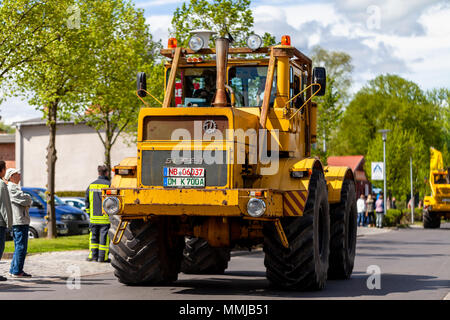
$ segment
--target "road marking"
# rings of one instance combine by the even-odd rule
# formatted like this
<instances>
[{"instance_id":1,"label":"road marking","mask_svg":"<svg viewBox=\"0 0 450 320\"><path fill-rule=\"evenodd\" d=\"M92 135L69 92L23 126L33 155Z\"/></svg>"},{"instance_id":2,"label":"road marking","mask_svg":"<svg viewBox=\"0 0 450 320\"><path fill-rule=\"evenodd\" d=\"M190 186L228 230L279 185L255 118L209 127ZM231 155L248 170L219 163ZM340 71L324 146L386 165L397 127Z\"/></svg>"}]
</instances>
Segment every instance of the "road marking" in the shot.
<instances>
[{"instance_id":1,"label":"road marking","mask_svg":"<svg viewBox=\"0 0 450 320\"><path fill-rule=\"evenodd\" d=\"M448 293L447 294L443 299L444 300L450 300L450 292Z\"/></svg>"}]
</instances>

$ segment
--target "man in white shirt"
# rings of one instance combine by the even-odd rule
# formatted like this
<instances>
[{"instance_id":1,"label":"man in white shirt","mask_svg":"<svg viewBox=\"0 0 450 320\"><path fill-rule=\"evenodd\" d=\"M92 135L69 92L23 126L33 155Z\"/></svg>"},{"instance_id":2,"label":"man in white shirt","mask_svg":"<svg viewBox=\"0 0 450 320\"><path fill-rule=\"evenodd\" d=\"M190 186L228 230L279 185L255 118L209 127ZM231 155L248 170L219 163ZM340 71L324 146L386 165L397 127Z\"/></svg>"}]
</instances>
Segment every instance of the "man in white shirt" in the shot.
<instances>
[{"instance_id":1,"label":"man in white shirt","mask_svg":"<svg viewBox=\"0 0 450 320\"><path fill-rule=\"evenodd\" d=\"M360 197L357 201L357 214L358 212L357 221L357 226L364 226L364 218L366 210L366 206L364 193L363 195L362 193Z\"/></svg>"}]
</instances>

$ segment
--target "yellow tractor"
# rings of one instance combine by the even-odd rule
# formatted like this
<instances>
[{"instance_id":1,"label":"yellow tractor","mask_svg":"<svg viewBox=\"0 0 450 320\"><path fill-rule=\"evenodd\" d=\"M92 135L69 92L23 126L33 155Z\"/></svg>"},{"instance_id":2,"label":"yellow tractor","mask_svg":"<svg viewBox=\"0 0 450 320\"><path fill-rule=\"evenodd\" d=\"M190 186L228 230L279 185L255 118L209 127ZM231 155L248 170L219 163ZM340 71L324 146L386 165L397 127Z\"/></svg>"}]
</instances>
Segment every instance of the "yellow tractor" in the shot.
<instances>
[{"instance_id":1,"label":"yellow tractor","mask_svg":"<svg viewBox=\"0 0 450 320\"><path fill-rule=\"evenodd\" d=\"M430 153L431 153L430 166L430 176L429 181L431 189L431 196L425 196L424 200L423 223L424 228L439 228L442 218L450 219L450 166L445 172L443 164L442 155L438 150L431 148Z\"/></svg>"},{"instance_id":2,"label":"yellow tractor","mask_svg":"<svg viewBox=\"0 0 450 320\"><path fill-rule=\"evenodd\" d=\"M165 96L161 103L156 98L152 108L143 98L147 95L145 73L138 73L138 96L145 104L138 117L137 157L124 159L115 168L111 188L103 190L103 211L110 216L112 265L119 282L130 285L143 283L160 284L176 281L180 272L195 274L223 273L228 265L231 249L237 246L251 248L262 244L265 257L266 276L272 285L290 290L318 290L324 287L327 279L345 279L350 277L354 264L356 241L356 200L354 174L349 167L324 166L319 159L311 157L311 148L316 141L317 107L311 98L325 94L326 70L320 67L313 68L311 59L291 45L290 36L283 36L280 45L261 47L261 38L253 33L247 41L248 47L231 47L229 37L216 37L215 48L207 47L211 33L198 32L189 40L189 48L178 47L176 39L170 38L168 48L160 50L168 59L165 66Z\"/></svg>"}]
</instances>

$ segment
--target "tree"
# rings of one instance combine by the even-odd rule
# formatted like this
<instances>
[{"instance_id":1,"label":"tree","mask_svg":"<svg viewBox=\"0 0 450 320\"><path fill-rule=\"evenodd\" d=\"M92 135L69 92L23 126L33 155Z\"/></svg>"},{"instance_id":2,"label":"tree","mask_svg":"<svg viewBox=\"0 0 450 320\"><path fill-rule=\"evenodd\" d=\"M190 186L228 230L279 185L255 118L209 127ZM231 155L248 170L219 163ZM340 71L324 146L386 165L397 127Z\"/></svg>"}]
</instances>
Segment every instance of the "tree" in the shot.
<instances>
[{"instance_id":1,"label":"tree","mask_svg":"<svg viewBox=\"0 0 450 320\"><path fill-rule=\"evenodd\" d=\"M423 179L428 175L429 165L429 147L433 146L442 151L447 138L441 114L441 107L414 83L395 75L379 75L356 93L344 112L336 135L331 142L334 154L347 155L353 155L357 154L366 155L368 164L372 161L381 161L383 155L380 129L391 129L386 142L387 180L389 189L393 191L395 196L401 196L405 198L409 193L409 157L412 151L414 167L415 189L420 191L421 196L425 194L426 186ZM413 151L409 147L414 147ZM370 164L366 169L370 168ZM370 172L366 173L370 176Z\"/></svg>"},{"instance_id":2,"label":"tree","mask_svg":"<svg viewBox=\"0 0 450 320\"><path fill-rule=\"evenodd\" d=\"M12 71L20 72L21 68L49 45L58 40L56 33L49 37L46 29L60 26L60 22L52 18L54 14L53 10L40 1L26 0L5 0L0 2L0 87L4 80L11 80L12 76Z\"/></svg>"},{"instance_id":3,"label":"tree","mask_svg":"<svg viewBox=\"0 0 450 320\"><path fill-rule=\"evenodd\" d=\"M226 31L223 24L226 24L228 30L233 37L235 41L236 46L246 46L246 40L252 29L254 20L250 6L251 0L213 0L211 3L206 0L191 0L188 4L184 3L175 10L172 20L172 28L169 33L176 38L180 46L188 47L188 42L191 36L190 32L197 29L206 29L218 32L219 36L226 36ZM267 32L263 37L265 46L273 44L274 38ZM210 47L215 47L214 42L210 40Z\"/></svg>"},{"instance_id":4,"label":"tree","mask_svg":"<svg viewBox=\"0 0 450 320\"><path fill-rule=\"evenodd\" d=\"M55 143L56 131L56 126L58 119L67 119L71 112L80 105L80 101L82 85L86 81L85 77L89 74L87 68L90 56L89 47L86 42L88 38L85 26L89 21L89 13L90 9L88 3L78 2L78 7L72 12L73 2L68 0L62 0L57 2L47 2L43 4L45 12L45 27L42 28L41 37L34 39L35 45L41 48L34 56L30 58L20 72L15 74L16 94L21 93L28 97L28 103L41 110L46 118L49 129L49 142L47 150L47 171L48 176L47 195L48 237L52 238L57 236L56 227L54 196L55 190L55 167L57 156ZM71 25L74 13L76 15L75 20L81 19L79 24ZM58 39L49 43L47 39ZM81 17L76 14L82 12Z\"/></svg>"},{"instance_id":5,"label":"tree","mask_svg":"<svg viewBox=\"0 0 450 320\"><path fill-rule=\"evenodd\" d=\"M93 4L93 18L87 27L89 31L91 59L89 63L90 76L86 82L87 103L85 107L80 109L78 120L95 129L104 146L105 154L105 164L111 171L111 149L120 134L129 128L136 128L130 124L137 123L140 102L136 94L136 75L138 71L146 71L153 75L155 54L158 44L153 41L144 17L143 10L136 10L131 3L120 0L110 0ZM161 71L158 77L164 76Z\"/></svg>"},{"instance_id":6,"label":"tree","mask_svg":"<svg viewBox=\"0 0 450 320\"><path fill-rule=\"evenodd\" d=\"M344 52L327 51L319 46L312 48L312 55L313 65L325 67L327 72L327 84L324 96L314 98L318 105L318 129L317 127L319 146L322 141L323 146L322 150L315 151L324 161L328 157L329 151L327 147L338 126L343 110L348 98L348 91L351 85L351 75L353 68L351 61L351 56Z\"/></svg>"}]
</instances>

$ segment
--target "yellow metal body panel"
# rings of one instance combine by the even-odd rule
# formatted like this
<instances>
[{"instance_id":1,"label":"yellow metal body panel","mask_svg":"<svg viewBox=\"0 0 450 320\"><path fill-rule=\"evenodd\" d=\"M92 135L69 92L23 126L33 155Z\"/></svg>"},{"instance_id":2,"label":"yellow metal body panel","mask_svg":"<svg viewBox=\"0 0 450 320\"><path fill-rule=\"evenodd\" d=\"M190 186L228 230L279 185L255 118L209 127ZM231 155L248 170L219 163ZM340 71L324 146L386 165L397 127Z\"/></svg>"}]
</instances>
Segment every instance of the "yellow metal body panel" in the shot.
<instances>
[{"instance_id":1,"label":"yellow metal body panel","mask_svg":"<svg viewBox=\"0 0 450 320\"><path fill-rule=\"evenodd\" d=\"M450 212L450 184L436 184L434 180L435 180L435 175L442 175L447 176L448 172L441 170L432 170L430 173L430 184L432 192L432 196L425 196L424 201L424 206L431 206L431 211Z\"/></svg>"},{"instance_id":2,"label":"yellow metal body panel","mask_svg":"<svg viewBox=\"0 0 450 320\"><path fill-rule=\"evenodd\" d=\"M134 175L130 176L128 176L114 175L114 176L111 181L111 186L114 187L135 188L137 187L137 182L136 169ZM129 157L131 158L126 158L121 161L119 165L120 166L133 167L137 168L137 157Z\"/></svg>"},{"instance_id":3,"label":"yellow metal body panel","mask_svg":"<svg viewBox=\"0 0 450 320\"><path fill-rule=\"evenodd\" d=\"M118 213L123 217L132 216L167 215L210 216L221 216L225 217L236 216L248 216L247 211L247 204L250 198L256 196L251 196L249 189L223 189L219 190L193 189L174 189L140 188L121 188L117 189L119 193L116 197L121 201L121 212ZM264 200L266 205L266 212L263 217L279 217L283 216L282 193L275 190L260 190L262 195L256 197ZM107 189L103 191L103 197L107 197L106 192Z\"/></svg>"},{"instance_id":4,"label":"yellow metal body panel","mask_svg":"<svg viewBox=\"0 0 450 320\"><path fill-rule=\"evenodd\" d=\"M353 174L350 168L342 166L328 166L324 168L325 174L325 178L327 182L328 190L328 199L329 203L339 203L341 200L341 195L342 185L345 178L354 180Z\"/></svg>"}]
</instances>

